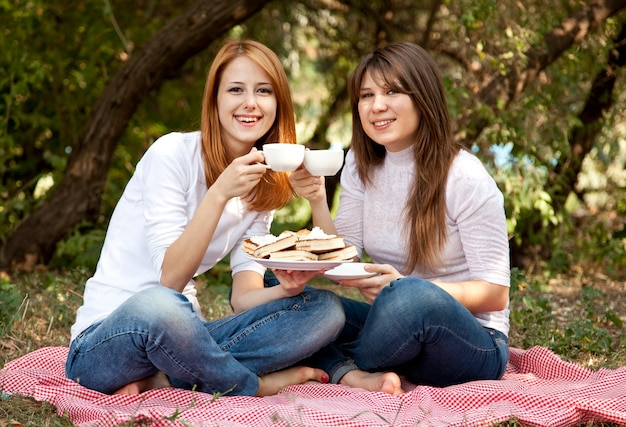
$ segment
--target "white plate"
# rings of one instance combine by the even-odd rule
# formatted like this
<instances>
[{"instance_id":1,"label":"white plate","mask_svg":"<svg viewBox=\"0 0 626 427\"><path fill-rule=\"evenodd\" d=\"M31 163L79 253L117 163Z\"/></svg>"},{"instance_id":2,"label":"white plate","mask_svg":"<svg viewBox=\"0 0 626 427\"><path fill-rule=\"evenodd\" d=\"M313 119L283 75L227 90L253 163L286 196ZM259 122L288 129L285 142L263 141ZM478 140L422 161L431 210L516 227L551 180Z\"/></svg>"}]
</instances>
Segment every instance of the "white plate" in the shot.
<instances>
[{"instance_id":1,"label":"white plate","mask_svg":"<svg viewBox=\"0 0 626 427\"><path fill-rule=\"evenodd\" d=\"M372 277L378 275L379 273L368 272L364 270L365 263L351 263L349 264L343 264L336 267L330 270L326 271L323 276L331 280L336 282L341 280L345 280L365 278Z\"/></svg>"},{"instance_id":2,"label":"white plate","mask_svg":"<svg viewBox=\"0 0 626 427\"><path fill-rule=\"evenodd\" d=\"M270 269L290 270L301 271L308 271L329 270L342 264L347 263L352 263L352 260L332 261L300 261L278 260L273 260L248 256L249 258Z\"/></svg>"}]
</instances>

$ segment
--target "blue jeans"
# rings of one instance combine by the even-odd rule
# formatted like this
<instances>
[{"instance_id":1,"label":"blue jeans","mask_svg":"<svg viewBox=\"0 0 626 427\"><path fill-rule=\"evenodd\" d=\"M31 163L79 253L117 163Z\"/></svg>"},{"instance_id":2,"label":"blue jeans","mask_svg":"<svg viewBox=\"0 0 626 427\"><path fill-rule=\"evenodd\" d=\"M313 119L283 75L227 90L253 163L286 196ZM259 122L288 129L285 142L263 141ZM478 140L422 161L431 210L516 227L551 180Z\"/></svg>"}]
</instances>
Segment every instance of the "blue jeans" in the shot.
<instances>
[{"instance_id":1,"label":"blue jeans","mask_svg":"<svg viewBox=\"0 0 626 427\"><path fill-rule=\"evenodd\" d=\"M428 281L410 277L394 281L380 293L371 305L342 297L347 322L337 341L323 349L308 360L307 364L324 369L330 376L331 382L338 383L342 376L354 369L369 371L393 371L405 376L415 384L441 387L481 379L499 379L504 373L509 356L508 339L502 332L481 326L473 315L461 304L441 288Z\"/></svg>"},{"instance_id":2,"label":"blue jeans","mask_svg":"<svg viewBox=\"0 0 626 427\"><path fill-rule=\"evenodd\" d=\"M193 388L206 393L227 393L241 395L255 395L258 389L258 376L294 365L334 340L344 326L345 318L339 298L329 291L308 289L297 296L276 300L241 313L211 322L203 321L193 310L191 304L184 295L165 287L157 286L133 295L105 319L91 326L80 334L71 344L66 366L66 375L84 386L107 394L115 391L125 385L153 375L160 371L166 374L175 387Z\"/></svg>"}]
</instances>

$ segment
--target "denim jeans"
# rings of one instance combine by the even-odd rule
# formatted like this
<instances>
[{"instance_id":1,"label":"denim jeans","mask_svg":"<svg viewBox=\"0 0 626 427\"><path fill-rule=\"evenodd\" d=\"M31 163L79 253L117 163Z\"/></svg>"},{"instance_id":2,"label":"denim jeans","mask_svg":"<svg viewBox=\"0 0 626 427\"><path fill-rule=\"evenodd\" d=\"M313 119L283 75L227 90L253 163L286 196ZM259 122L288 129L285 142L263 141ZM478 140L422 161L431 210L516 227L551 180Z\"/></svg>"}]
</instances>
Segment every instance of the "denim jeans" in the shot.
<instances>
[{"instance_id":1,"label":"denim jeans","mask_svg":"<svg viewBox=\"0 0 626 427\"><path fill-rule=\"evenodd\" d=\"M323 349L308 360L307 364L324 369L330 376L331 382L338 383L342 376L351 370L358 369L372 372L379 371L395 371L416 384L442 387L480 379L499 379L504 373L509 356L508 339L502 332L481 326L473 315L461 304L444 290L430 282L420 279L408 277L394 281L379 294L371 305L342 297L347 322L337 341Z\"/></svg>"},{"instance_id":2,"label":"denim jeans","mask_svg":"<svg viewBox=\"0 0 626 427\"><path fill-rule=\"evenodd\" d=\"M241 395L255 395L258 389L258 376L294 365L334 340L343 327L345 318L339 298L329 291L308 289L297 296L276 300L235 315L209 322L202 320L193 310L191 304L184 295L165 287L157 286L133 295L105 319L91 326L80 334L71 344L66 366L66 376L89 388L105 393L111 393L125 385L153 375L160 371L166 374L174 386L192 388L209 393L227 393Z\"/></svg>"}]
</instances>

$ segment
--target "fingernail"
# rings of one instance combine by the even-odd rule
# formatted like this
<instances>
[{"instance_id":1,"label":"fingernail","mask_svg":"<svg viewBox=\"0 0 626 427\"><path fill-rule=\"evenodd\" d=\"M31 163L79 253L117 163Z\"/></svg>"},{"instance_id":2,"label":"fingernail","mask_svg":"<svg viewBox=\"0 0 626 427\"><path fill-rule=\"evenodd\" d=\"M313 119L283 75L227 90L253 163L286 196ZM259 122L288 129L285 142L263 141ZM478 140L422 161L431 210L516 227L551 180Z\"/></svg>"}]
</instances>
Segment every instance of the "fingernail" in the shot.
<instances>
[{"instance_id":1,"label":"fingernail","mask_svg":"<svg viewBox=\"0 0 626 427\"><path fill-rule=\"evenodd\" d=\"M323 375L321 378L321 382L324 383L328 383L329 381L329 377L327 375Z\"/></svg>"}]
</instances>

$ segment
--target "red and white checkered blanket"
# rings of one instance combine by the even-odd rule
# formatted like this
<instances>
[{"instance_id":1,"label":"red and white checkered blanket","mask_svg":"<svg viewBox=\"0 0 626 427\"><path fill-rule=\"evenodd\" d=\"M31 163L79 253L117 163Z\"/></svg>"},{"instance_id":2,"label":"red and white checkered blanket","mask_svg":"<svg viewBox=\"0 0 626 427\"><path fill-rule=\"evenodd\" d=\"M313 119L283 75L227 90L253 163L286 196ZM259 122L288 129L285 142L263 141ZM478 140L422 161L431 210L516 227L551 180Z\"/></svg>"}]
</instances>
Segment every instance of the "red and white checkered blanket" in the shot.
<instances>
[{"instance_id":1,"label":"red and white checkered blanket","mask_svg":"<svg viewBox=\"0 0 626 427\"><path fill-rule=\"evenodd\" d=\"M523 426L571 426L584 424L590 421L626 424L626 366L614 370L608 369L591 370L563 360L546 348L534 347L528 350L511 349L511 356L504 378L499 381L478 381L445 388L437 388L402 384L407 392L398 397L330 384L311 384L290 386L276 396L264 397L222 396L214 399L212 395L172 388L152 390L139 395L105 395L85 388L65 378L64 369L67 347L46 347L7 363L0 372L0 391L4 394L17 394L48 402L55 406L59 414L65 414L78 426L106 427L141 421L150 426L274 426L355 426L489 426L514 418Z\"/></svg>"}]
</instances>

